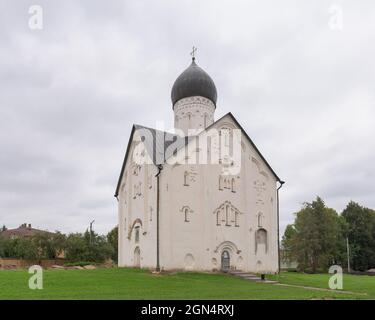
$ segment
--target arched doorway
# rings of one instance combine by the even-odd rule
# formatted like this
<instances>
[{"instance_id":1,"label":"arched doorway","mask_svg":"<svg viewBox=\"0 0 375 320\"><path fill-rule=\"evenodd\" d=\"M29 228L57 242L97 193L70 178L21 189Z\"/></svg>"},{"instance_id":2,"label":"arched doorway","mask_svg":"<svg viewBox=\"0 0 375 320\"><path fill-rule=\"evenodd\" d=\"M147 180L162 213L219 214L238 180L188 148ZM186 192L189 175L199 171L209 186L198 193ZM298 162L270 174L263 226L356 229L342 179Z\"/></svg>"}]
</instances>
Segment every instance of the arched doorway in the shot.
<instances>
[{"instance_id":1,"label":"arched doorway","mask_svg":"<svg viewBox=\"0 0 375 320\"><path fill-rule=\"evenodd\" d=\"M136 247L134 251L134 267L139 268L140 268L140 248L138 247Z\"/></svg>"},{"instance_id":2,"label":"arched doorway","mask_svg":"<svg viewBox=\"0 0 375 320\"><path fill-rule=\"evenodd\" d=\"M224 272L228 272L230 269L230 255L228 251L226 250L224 250L221 255L221 270Z\"/></svg>"}]
</instances>

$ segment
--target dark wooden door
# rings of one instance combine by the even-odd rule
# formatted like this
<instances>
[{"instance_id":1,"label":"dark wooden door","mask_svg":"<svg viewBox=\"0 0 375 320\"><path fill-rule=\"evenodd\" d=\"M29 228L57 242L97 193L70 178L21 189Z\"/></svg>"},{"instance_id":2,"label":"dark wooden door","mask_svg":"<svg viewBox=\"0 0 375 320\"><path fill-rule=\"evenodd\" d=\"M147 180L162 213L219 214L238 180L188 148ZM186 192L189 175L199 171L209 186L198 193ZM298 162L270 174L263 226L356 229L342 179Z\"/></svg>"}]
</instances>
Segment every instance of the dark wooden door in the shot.
<instances>
[{"instance_id":1,"label":"dark wooden door","mask_svg":"<svg viewBox=\"0 0 375 320\"><path fill-rule=\"evenodd\" d=\"M225 272L229 271L230 269L230 255L228 251L226 250L225 249L222 253L221 258L221 270Z\"/></svg>"}]
</instances>

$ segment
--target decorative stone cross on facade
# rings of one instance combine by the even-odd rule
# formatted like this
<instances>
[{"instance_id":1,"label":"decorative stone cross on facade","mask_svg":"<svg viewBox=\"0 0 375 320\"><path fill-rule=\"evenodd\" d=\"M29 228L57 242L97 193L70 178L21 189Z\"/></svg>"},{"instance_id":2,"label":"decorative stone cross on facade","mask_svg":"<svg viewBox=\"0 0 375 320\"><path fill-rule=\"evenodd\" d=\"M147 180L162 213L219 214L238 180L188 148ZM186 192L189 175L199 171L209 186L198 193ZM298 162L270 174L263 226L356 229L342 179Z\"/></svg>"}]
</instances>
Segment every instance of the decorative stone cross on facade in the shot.
<instances>
[{"instance_id":1,"label":"decorative stone cross on facade","mask_svg":"<svg viewBox=\"0 0 375 320\"><path fill-rule=\"evenodd\" d=\"M195 53L197 50L198 49L194 46L193 45L192 52L190 53L191 55L193 60L195 60Z\"/></svg>"}]
</instances>

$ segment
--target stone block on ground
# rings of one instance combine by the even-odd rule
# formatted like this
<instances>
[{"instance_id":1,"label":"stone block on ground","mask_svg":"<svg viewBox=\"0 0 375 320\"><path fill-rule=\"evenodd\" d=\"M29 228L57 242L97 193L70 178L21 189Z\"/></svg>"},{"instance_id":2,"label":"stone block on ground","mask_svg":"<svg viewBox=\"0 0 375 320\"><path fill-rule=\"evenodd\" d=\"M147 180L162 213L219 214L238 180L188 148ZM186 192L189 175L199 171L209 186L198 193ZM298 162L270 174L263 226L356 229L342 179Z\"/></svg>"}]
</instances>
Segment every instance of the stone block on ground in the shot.
<instances>
[{"instance_id":1,"label":"stone block on ground","mask_svg":"<svg viewBox=\"0 0 375 320\"><path fill-rule=\"evenodd\" d=\"M97 268L96 266L92 265L87 265L83 267L84 269L89 270L93 270Z\"/></svg>"}]
</instances>

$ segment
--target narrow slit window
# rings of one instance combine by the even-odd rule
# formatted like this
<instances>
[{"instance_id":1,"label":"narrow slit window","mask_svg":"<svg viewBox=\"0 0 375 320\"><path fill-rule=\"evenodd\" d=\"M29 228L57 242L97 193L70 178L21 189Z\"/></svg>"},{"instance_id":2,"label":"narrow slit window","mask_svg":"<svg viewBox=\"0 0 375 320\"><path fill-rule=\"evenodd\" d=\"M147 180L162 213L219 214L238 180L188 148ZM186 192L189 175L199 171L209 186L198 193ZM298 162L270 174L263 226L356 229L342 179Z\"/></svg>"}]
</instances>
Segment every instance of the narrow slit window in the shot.
<instances>
[{"instance_id":1,"label":"narrow slit window","mask_svg":"<svg viewBox=\"0 0 375 320\"><path fill-rule=\"evenodd\" d=\"M236 192L235 179L236 178L232 178L231 185L231 190L232 192Z\"/></svg>"},{"instance_id":2,"label":"narrow slit window","mask_svg":"<svg viewBox=\"0 0 375 320\"><path fill-rule=\"evenodd\" d=\"M188 182L189 178L189 174L186 170L184 173L184 186L189 186L189 180Z\"/></svg>"}]
</instances>

